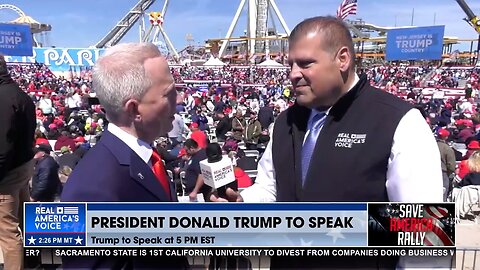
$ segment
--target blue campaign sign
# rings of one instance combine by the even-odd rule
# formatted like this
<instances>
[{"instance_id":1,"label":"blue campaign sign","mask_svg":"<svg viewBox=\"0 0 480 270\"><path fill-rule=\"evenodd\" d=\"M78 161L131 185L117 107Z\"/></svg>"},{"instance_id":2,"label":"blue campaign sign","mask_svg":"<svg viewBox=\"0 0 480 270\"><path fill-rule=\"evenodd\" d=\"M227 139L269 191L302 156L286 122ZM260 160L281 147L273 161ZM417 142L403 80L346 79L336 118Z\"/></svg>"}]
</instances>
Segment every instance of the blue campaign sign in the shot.
<instances>
[{"instance_id":1,"label":"blue campaign sign","mask_svg":"<svg viewBox=\"0 0 480 270\"><path fill-rule=\"evenodd\" d=\"M386 61L403 60L438 60L442 58L443 40L445 26L441 26L419 27L389 30L387 35L386 56Z\"/></svg>"},{"instance_id":2,"label":"blue campaign sign","mask_svg":"<svg viewBox=\"0 0 480 270\"><path fill-rule=\"evenodd\" d=\"M25 203L24 227L25 237L25 246L84 246L86 234L86 205L82 203Z\"/></svg>"},{"instance_id":3,"label":"blue campaign sign","mask_svg":"<svg viewBox=\"0 0 480 270\"><path fill-rule=\"evenodd\" d=\"M32 46L33 48L32 36L29 25L15 24L0 24L0 53L10 56L33 56Z\"/></svg>"},{"instance_id":4,"label":"blue campaign sign","mask_svg":"<svg viewBox=\"0 0 480 270\"><path fill-rule=\"evenodd\" d=\"M52 72L64 72L72 70L76 70L79 71L81 67L84 68L94 66L97 60L103 53L105 49L77 48L33 48L33 55L29 57L25 56L6 56L5 58L7 62L34 63L36 62L43 63L49 67Z\"/></svg>"}]
</instances>

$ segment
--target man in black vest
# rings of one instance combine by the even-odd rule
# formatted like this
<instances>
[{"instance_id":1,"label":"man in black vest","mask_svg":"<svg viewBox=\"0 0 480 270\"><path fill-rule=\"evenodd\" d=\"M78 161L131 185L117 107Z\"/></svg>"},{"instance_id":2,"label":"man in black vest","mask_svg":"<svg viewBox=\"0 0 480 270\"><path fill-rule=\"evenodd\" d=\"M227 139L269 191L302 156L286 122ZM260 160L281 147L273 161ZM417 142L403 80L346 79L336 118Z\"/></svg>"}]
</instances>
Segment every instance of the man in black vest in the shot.
<instances>
[{"instance_id":1,"label":"man in black vest","mask_svg":"<svg viewBox=\"0 0 480 270\"><path fill-rule=\"evenodd\" d=\"M289 63L291 68L290 79L296 94L296 104L280 114L275 123L273 135L258 166L258 173L255 184L242 192L241 196L231 190L226 191L230 201L263 202L385 202L442 202L443 190L439 151L432 133L419 111L409 104L390 94L370 86L364 75L360 78L355 74L354 47L348 27L339 19L331 17L314 17L301 22L289 35ZM353 267L372 269L379 267L394 268L397 260L375 258L364 260L339 258L278 258L272 258L272 269L307 269ZM221 202L222 198L211 198Z\"/></svg>"}]
</instances>

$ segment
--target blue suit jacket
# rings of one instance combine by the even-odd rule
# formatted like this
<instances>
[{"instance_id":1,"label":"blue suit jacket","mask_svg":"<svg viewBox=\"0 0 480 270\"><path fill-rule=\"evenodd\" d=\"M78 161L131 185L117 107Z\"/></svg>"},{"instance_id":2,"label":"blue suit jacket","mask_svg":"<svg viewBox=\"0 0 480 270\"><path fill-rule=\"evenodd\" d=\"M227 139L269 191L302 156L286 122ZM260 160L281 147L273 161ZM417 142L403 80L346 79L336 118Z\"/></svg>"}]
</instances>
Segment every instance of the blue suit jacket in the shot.
<instances>
[{"instance_id":1,"label":"blue suit jacket","mask_svg":"<svg viewBox=\"0 0 480 270\"><path fill-rule=\"evenodd\" d=\"M177 201L174 184L170 181L171 200L153 173L152 169L131 149L122 141L106 130L99 142L91 149L86 154L74 169L63 189L61 200L67 202L162 202ZM63 257L63 269L183 269L189 265L185 257L157 257L153 258L117 257Z\"/></svg>"}]
</instances>

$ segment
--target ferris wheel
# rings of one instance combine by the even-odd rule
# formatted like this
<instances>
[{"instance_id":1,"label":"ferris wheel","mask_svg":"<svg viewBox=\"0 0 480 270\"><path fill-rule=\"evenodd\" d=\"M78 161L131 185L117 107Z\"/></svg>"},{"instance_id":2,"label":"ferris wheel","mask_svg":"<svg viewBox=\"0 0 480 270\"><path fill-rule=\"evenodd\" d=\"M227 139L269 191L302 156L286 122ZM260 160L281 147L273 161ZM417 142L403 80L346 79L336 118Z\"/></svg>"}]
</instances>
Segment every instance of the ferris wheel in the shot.
<instances>
[{"instance_id":1,"label":"ferris wheel","mask_svg":"<svg viewBox=\"0 0 480 270\"><path fill-rule=\"evenodd\" d=\"M38 22L30 16L26 15L21 9L14 5L8 4L0 4L0 10L9 10L14 12L17 17L16 19L9 21L4 21L5 23L14 24L25 24L29 25L32 35L34 43L34 46L39 46L43 45L48 42L48 37L47 33L52 29L51 25Z\"/></svg>"}]
</instances>

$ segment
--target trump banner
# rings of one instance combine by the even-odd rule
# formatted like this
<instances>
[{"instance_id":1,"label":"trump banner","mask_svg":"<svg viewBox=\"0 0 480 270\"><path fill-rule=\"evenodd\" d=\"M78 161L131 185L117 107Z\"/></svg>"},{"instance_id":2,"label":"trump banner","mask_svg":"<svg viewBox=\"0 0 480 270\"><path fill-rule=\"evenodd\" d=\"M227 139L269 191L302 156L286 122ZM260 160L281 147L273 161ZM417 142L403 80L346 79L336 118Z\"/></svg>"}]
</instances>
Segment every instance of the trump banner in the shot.
<instances>
[{"instance_id":1,"label":"trump banner","mask_svg":"<svg viewBox=\"0 0 480 270\"><path fill-rule=\"evenodd\" d=\"M443 40L445 26L432 26L428 27L420 27L396 29L389 30L387 35L386 56L386 61L405 60L438 60L442 58Z\"/></svg>"},{"instance_id":2,"label":"trump banner","mask_svg":"<svg viewBox=\"0 0 480 270\"><path fill-rule=\"evenodd\" d=\"M16 24L0 24L0 53L10 56L33 56L33 49L32 35L30 30L30 26L26 25Z\"/></svg>"},{"instance_id":3,"label":"trump banner","mask_svg":"<svg viewBox=\"0 0 480 270\"><path fill-rule=\"evenodd\" d=\"M25 247L32 247L191 247L270 247L274 246L287 247L310 246L367 246L367 204L207 204L117 203L26 203L25 208Z\"/></svg>"},{"instance_id":4,"label":"trump banner","mask_svg":"<svg viewBox=\"0 0 480 270\"><path fill-rule=\"evenodd\" d=\"M368 208L369 220L368 242L369 246L422 246L426 247L439 246L455 246L455 219L454 215L455 209L455 205L451 203L435 204L409 204L381 203L375 204L371 203Z\"/></svg>"}]
</instances>

